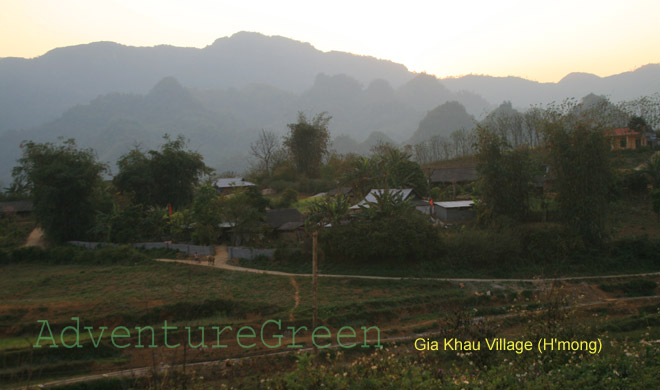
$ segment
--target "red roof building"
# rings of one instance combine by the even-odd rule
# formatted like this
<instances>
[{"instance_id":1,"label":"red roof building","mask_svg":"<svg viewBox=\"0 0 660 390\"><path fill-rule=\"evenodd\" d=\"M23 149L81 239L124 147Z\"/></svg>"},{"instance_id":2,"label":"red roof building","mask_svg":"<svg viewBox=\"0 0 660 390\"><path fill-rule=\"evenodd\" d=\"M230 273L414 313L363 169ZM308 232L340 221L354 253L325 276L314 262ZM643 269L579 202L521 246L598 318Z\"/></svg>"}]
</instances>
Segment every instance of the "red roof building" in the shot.
<instances>
[{"instance_id":1,"label":"red roof building","mask_svg":"<svg viewBox=\"0 0 660 390\"><path fill-rule=\"evenodd\" d=\"M605 132L605 135L611 139L611 150L623 150L628 149L635 150L647 146L647 139L641 133L628 128L619 128Z\"/></svg>"}]
</instances>

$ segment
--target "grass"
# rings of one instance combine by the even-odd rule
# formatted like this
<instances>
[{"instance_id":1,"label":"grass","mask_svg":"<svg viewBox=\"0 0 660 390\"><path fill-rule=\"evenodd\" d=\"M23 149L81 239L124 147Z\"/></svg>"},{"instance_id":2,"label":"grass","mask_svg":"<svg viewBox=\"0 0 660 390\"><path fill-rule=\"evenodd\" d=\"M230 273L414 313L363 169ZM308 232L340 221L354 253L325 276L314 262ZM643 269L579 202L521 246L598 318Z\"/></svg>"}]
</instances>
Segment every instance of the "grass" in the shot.
<instances>
[{"instance_id":1,"label":"grass","mask_svg":"<svg viewBox=\"0 0 660 390\"><path fill-rule=\"evenodd\" d=\"M149 351L112 350L74 357L62 348L58 350L41 349L44 355L35 360L30 347L39 331L38 319L48 319L55 330L71 324L70 317L77 316L87 324L96 326L141 325L160 325L165 318L172 325L244 325L260 323L267 319L282 319L285 324L310 326L312 313L311 279L307 277L287 277L227 271L208 267L145 260L135 263L104 264L98 260L92 263L52 264L35 262L3 264L0 276L0 361L0 375L20 377L18 369L6 362L23 362L36 372L41 371L41 379L95 371L111 371L129 367L151 365ZM467 283L463 286L454 283L411 279L397 280L381 280L320 278L319 283L319 316L323 324L335 329L342 326L376 325L382 328L384 337L438 329L456 313L468 309L480 315L498 315L513 311L533 308L539 295L533 283L498 283L499 287L486 283ZM612 320L612 331L641 331L644 325L658 327L654 306L647 306L640 318L621 313ZM191 351L188 359L215 359L230 356L242 356L246 352L236 350L214 355L198 351ZM180 350L166 356L159 348L156 360L167 362L181 360ZM578 294L584 283L573 283L570 294ZM626 282L601 280L591 283L600 284ZM264 376L270 377L274 369L265 369ZM296 285L300 304L295 306ZM82 343L88 342L88 336L82 333ZM625 291L617 290L611 294L625 295ZM511 322L515 328L523 322Z\"/></svg>"},{"instance_id":2,"label":"grass","mask_svg":"<svg viewBox=\"0 0 660 390\"><path fill-rule=\"evenodd\" d=\"M606 283L599 285L600 289L606 292L621 292L628 297L632 297L653 296L658 286L657 282L651 280L639 279L629 281L620 283Z\"/></svg>"},{"instance_id":3,"label":"grass","mask_svg":"<svg viewBox=\"0 0 660 390\"><path fill-rule=\"evenodd\" d=\"M464 259L457 259L449 261L441 259L417 263L387 264L376 264L334 263L327 261L319 261L319 272L323 274L356 275L413 278L475 278L479 279L498 278L504 279L513 278L550 278L568 276L580 276L660 272L660 264L657 259L637 257L633 254L619 254L611 255L587 252L565 260L557 259L551 264L535 264L531 261L526 263L522 260L514 261L508 264L498 262L489 266L478 267L469 263L461 264ZM239 259L238 264L244 267L265 270L269 270L301 274L311 274L311 260L304 259L279 261L260 258L258 259Z\"/></svg>"}]
</instances>

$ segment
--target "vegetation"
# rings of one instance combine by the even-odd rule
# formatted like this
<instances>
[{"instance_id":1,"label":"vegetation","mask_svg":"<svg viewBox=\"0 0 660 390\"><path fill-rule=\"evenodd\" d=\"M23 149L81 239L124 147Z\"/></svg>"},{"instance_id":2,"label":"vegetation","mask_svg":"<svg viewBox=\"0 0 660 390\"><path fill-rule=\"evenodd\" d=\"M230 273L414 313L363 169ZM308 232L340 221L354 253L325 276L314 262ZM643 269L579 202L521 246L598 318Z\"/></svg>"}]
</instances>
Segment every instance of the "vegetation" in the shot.
<instances>
[{"instance_id":1,"label":"vegetation","mask_svg":"<svg viewBox=\"0 0 660 390\"><path fill-rule=\"evenodd\" d=\"M82 150L77 148L74 140L66 140L60 144L25 142L21 145L23 154L13 172L14 178L13 189L14 193L24 193L32 199L36 221L41 225L48 239L59 242L85 237L94 224L94 217L101 201L100 195L102 183L101 175L107 168L97 161L93 151L89 149Z\"/></svg>"},{"instance_id":2,"label":"vegetation","mask_svg":"<svg viewBox=\"0 0 660 390\"><path fill-rule=\"evenodd\" d=\"M553 172L556 176L555 186L560 213L562 220L577 231L583 239L591 243L600 243L606 238L605 225L609 200L609 193L613 180L613 174L610 161L609 146L604 136L602 127L595 123L559 114L545 124L544 131L547 135Z\"/></svg>"},{"instance_id":3,"label":"vegetation","mask_svg":"<svg viewBox=\"0 0 660 390\"><path fill-rule=\"evenodd\" d=\"M328 152L328 145L330 138L328 127L331 116L324 112L317 115L309 119L300 111L297 123L292 123L288 125L290 132L284 141L284 145L287 149L294 164L298 171L303 173L310 177L318 177L323 160Z\"/></svg>"},{"instance_id":4,"label":"vegetation","mask_svg":"<svg viewBox=\"0 0 660 390\"><path fill-rule=\"evenodd\" d=\"M400 194L392 191L383 190L380 194L376 194L376 202L363 205L358 213L351 222L346 224L336 223L324 231L321 237L322 247L327 258L340 262L357 263L387 264L398 268L406 264L417 263L423 260L427 260L437 255L439 247L439 238L435 229L427 217L416 211L413 205L403 200ZM341 220L333 213L329 213L332 219ZM329 211L333 211L341 208L341 204Z\"/></svg>"},{"instance_id":5,"label":"vegetation","mask_svg":"<svg viewBox=\"0 0 660 390\"><path fill-rule=\"evenodd\" d=\"M327 153L329 115L322 113L308 120L302 113L284 143L290 159L279 159L278 139L264 130L253 146L253 156L259 160L254 176L258 184L277 187L278 197L264 198L258 188L232 189L231 194L219 194L211 180L200 182L208 170L200 155L187 149L184 138L167 139L159 151L132 150L119 160L120 172L111 185L100 181L104 168L89 151L79 151L71 140L62 145L26 143L13 188L60 205L72 189L84 194L80 229L59 239L92 237L116 243L151 239L258 246L265 242L278 248L274 261L264 257L239 262L243 266L309 273L309 239L289 244L271 238L263 217L267 208L298 206L308 214L306 229L320 229L321 272L405 277L526 278L534 281L503 281L373 280L349 278L323 278L320 283L320 319L332 330L351 324L379 323L388 337L416 337L425 331L434 336L473 339L502 335L525 339L544 337L603 339L607 344L601 356L560 353L511 355L504 352L457 354L414 351L408 343L371 354L356 351L284 358L258 357L272 363L253 364L260 372L221 367L210 381L177 366L193 360L208 361L266 353L266 348L217 350L185 347L169 351L118 351L107 346L91 352L55 350L30 351L29 342L35 338L38 318L52 318L55 329L62 330L77 313L87 313L84 324L153 325L164 319L190 326L255 323L266 318L285 318L290 324L307 326L312 315L309 278L301 276L263 275L151 261L155 257L174 257L171 253L146 253L124 245L88 251L68 246L16 248L21 240L12 219L0 220L0 263L7 272L0 276L0 297L7 309L1 316L0 362L0 380L16 383L31 376L35 367L45 376L90 372L95 366L105 369L166 362L171 367L166 376L98 384L142 388L192 388L230 383L240 371L242 386L255 387L258 375L269 379L257 384L262 388L498 388L503 387L544 388L560 385L581 388L657 387L658 349L642 341L660 335L660 315L654 300L659 287L656 275L545 282L535 278L658 271L659 226L649 211L658 209L656 160L645 152L611 153L603 130L630 118L624 110L592 95L580 105L572 104L521 114L505 103L474 132L463 130L455 133L456 156L476 152L479 185L461 185L458 190L479 200L484 223L442 224L415 210L415 205L391 189L412 188L418 196L443 197L443 187L429 190L424 172L412 156L422 150L378 143L368 157ZM301 192L349 186L352 192L298 202ZM350 208L373 188L381 189L373 202ZM534 173L545 173L548 180L542 189L532 186ZM626 162L626 169L613 170L612 156ZM608 298L627 310L609 310ZM549 298L553 292L572 300ZM626 345L629 335L640 343ZM50 221L37 213L37 222ZM640 118L630 122L642 126Z\"/></svg>"},{"instance_id":6,"label":"vegetation","mask_svg":"<svg viewBox=\"0 0 660 390\"><path fill-rule=\"evenodd\" d=\"M174 139L165 134L165 141L160 150L151 150L146 154L137 148L122 156L118 161L119 171L112 182L120 192L132 195L135 203L147 206L164 207L170 205L175 209L187 206L192 202L196 187L202 175L210 173L210 169L204 164L202 155L186 149L186 141L181 135Z\"/></svg>"},{"instance_id":7,"label":"vegetation","mask_svg":"<svg viewBox=\"0 0 660 390\"><path fill-rule=\"evenodd\" d=\"M511 150L505 139L482 127L478 132L477 155L479 178L479 185L480 199L484 209L480 217L484 220L491 220L496 217L507 217L520 222L528 215L530 207L530 195L533 169L529 151L525 149Z\"/></svg>"}]
</instances>

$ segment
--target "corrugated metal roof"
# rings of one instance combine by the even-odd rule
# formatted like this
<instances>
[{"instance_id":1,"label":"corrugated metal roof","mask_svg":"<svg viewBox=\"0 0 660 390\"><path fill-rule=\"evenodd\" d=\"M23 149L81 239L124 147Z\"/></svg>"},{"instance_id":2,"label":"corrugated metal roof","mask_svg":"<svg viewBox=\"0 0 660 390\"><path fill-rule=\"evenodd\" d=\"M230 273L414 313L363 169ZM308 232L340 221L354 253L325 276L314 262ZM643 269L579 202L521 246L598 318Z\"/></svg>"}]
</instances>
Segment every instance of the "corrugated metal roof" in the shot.
<instances>
[{"instance_id":1,"label":"corrugated metal roof","mask_svg":"<svg viewBox=\"0 0 660 390\"><path fill-rule=\"evenodd\" d=\"M377 197L384 193L385 189L372 189L369 193L364 199L354 206L350 207L350 209L357 209L361 206L368 207L370 203L377 203ZM408 200L413 194L413 190L408 188L409 189L389 189L387 193L394 195L396 194L401 196L403 200Z\"/></svg>"},{"instance_id":2,"label":"corrugated metal roof","mask_svg":"<svg viewBox=\"0 0 660 390\"><path fill-rule=\"evenodd\" d=\"M434 205L445 208L460 208L471 207L474 205L474 201L448 201L444 202L435 202Z\"/></svg>"},{"instance_id":3,"label":"corrugated metal roof","mask_svg":"<svg viewBox=\"0 0 660 390\"><path fill-rule=\"evenodd\" d=\"M215 186L219 188L233 188L253 186L256 184L244 180L242 177L237 177L235 178L223 178L219 179L215 182Z\"/></svg>"},{"instance_id":4,"label":"corrugated metal roof","mask_svg":"<svg viewBox=\"0 0 660 390\"><path fill-rule=\"evenodd\" d=\"M288 208L290 209L282 209L266 210L266 221L273 229L278 229L287 223L291 222L295 222L304 223L304 216L296 209Z\"/></svg>"},{"instance_id":5,"label":"corrugated metal roof","mask_svg":"<svg viewBox=\"0 0 660 390\"><path fill-rule=\"evenodd\" d=\"M295 222L291 221L293 222L287 222L280 226L277 230L282 231L290 231L298 229L298 228L303 226L305 224L302 222Z\"/></svg>"},{"instance_id":6,"label":"corrugated metal roof","mask_svg":"<svg viewBox=\"0 0 660 390\"><path fill-rule=\"evenodd\" d=\"M328 195L333 196L340 194L345 195L347 195L352 192L352 187L339 187L331 190L327 193Z\"/></svg>"}]
</instances>

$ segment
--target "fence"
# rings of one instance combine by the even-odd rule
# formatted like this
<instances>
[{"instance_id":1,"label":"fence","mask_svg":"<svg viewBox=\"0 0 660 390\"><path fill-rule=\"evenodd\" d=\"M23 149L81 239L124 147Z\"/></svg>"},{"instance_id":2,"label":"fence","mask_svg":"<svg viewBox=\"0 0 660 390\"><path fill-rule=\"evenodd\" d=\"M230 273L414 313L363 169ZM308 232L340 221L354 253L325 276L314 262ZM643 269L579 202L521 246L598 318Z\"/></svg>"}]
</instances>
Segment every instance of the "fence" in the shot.
<instances>
[{"instance_id":1,"label":"fence","mask_svg":"<svg viewBox=\"0 0 660 390\"><path fill-rule=\"evenodd\" d=\"M228 258L231 259L235 258L248 259L253 259L258 256L265 256L270 259L274 258L275 249L260 249L241 247L228 247Z\"/></svg>"},{"instance_id":2,"label":"fence","mask_svg":"<svg viewBox=\"0 0 660 390\"><path fill-rule=\"evenodd\" d=\"M182 244L171 244L164 242L148 242L146 243L134 243L130 245L136 248L152 249L157 248L164 248L176 250L190 255L196 253L201 256L214 255L214 246L206 246ZM98 242L68 241L69 244L90 249L108 246L117 246L117 244Z\"/></svg>"}]
</instances>

